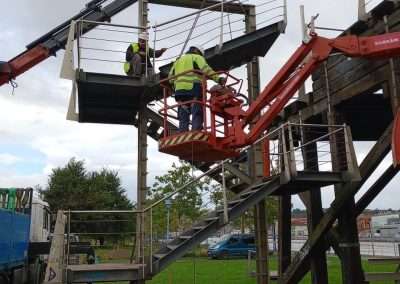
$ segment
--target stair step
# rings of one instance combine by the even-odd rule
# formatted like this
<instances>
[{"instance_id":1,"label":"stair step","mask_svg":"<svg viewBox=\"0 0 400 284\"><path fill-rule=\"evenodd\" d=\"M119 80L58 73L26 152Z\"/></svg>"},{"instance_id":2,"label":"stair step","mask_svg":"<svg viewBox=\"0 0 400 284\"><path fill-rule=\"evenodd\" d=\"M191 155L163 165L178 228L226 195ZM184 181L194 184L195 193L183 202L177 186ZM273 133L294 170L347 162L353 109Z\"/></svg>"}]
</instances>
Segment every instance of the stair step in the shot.
<instances>
[{"instance_id":1,"label":"stair step","mask_svg":"<svg viewBox=\"0 0 400 284\"><path fill-rule=\"evenodd\" d=\"M252 190L254 191L248 191L240 194L240 197L246 197L256 192L256 190Z\"/></svg>"},{"instance_id":2,"label":"stair step","mask_svg":"<svg viewBox=\"0 0 400 284\"><path fill-rule=\"evenodd\" d=\"M220 218L216 216L214 217L208 217L204 219L204 221L211 222L219 219Z\"/></svg>"},{"instance_id":3,"label":"stair step","mask_svg":"<svg viewBox=\"0 0 400 284\"><path fill-rule=\"evenodd\" d=\"M228 212L233 207L239 203L245 200L246 199L239 199L231 201L228 204ZM216 212L222 212L224 211L224 207L222 206L218 207L217 206Z\"/></svg>"},{"instance_id":4,"label":"stair step","mask_svg":"<svg viewBox=\"0 0 400 284\"><path fill-rule=\"evenodd\" d=\"M160 259L167 255L168 254L155 254L152 256L158 259Z\"/></svg>"},{"instance_id":5,"label":"stair step","mask_svg":"<svg viewBox=\"0 0 400 284\"><path fill-rule=\"evenodd\" d=\"M207 227L205 226L193 226L192 229L197 230L202 230Z\"/></svg>"},{"instance_id":6,"label":"stair step","mask_svg":"<svg viewBox=\"0 0 400 284\"><path fill-rule=\"evenodd\" d=\"M174 250L180 246L181 245L167 245L167 248L173 251Z\"/></svg>"},{"instance_id":7,"label":"stair step","mask_svg":"<svg viewBox=\"0 0 400 284\"><path fill-rule=\"evenodd\" d=\"M233 200L228 203L228 205L235 205L239 203L240 203L246 199L235 199L237 200Z\"/></svg>"},{"instance_id":8,"label":"stair step","mask_svg":"<svg viewBox=\"0 0 400 284\"><path fill-rule=\"evenodd\" d=\"M191 236L179 236L180 239L184 239L185 240L190 239L193 237Z\"/></svg>"}]
</instances>

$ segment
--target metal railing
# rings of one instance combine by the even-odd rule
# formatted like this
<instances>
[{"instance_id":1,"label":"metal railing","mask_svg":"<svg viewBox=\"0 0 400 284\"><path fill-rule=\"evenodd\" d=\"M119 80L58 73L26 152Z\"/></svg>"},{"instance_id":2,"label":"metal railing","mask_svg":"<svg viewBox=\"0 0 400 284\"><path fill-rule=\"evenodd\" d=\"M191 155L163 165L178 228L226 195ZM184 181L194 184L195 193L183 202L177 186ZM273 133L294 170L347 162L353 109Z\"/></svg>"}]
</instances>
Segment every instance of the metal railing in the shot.
<instances>
[{"instance_id":1,"label":"metal railing","mask_svg":"<svg viewBox=\"0 0 400 284\"><path fill-rule=\"evenodd\" d=\"M71 262L72 259L80 257L71 253L71 242L89 242L95 251L97 263L108 263L113 262L128 263L133 261L133 252L135 248L136 238L136 225L137 217L140 212L133 210L68 210L63 212L67 218L65 235L66 239L65 264L67 266L71 264L81 264L86 262L84 260Z\"/></svg>"},{"instance_id":2,"label":"metal railing","mask_svg":"<svg viewBox=\"0 0 400 284\"><path fill-rule=\"evenodd\" d=\"M75 51L77 59L77 68L93 72L124 75L123 68L126 50L131 43L136 42L139 34L143 32L148 34L147 48L155 49L168 48L160 59L154 56L146 57L145 74L148 78L153 72L146 67L151 65L155 74L158 67L173 61L190 47L194 45L209 48L215 46L222 47L224 42L242 35L246 32L245 14L233 14L226 12L224 7L232 3L242 5L246 4L255 7L255 13L257 29L281 21L287 21L287 8L286 0L272 0L268 1L256 0L231 0L221 2L182 16L157 24L152 24L146 27L115 24L82 20L76 21L75 28L75 34L77 35ZM82 34L88 27L92 28L88 33Z\"/></svg>"},{"instance_id":3,"label":"metal railing","mask_svg":"<svg viewBox=\"0 0 400 284\"><path fill-rule=\"evenodd\" d=\"M76 29L76 46L77 68L101 73L116 74L123 74L126 50L132 43L137 42L138 35L143 31L147 31L146 27L122 25L100 22L93 22L84 20L76 21L75 27ZM91 31L84 35L83 34L83 30L89 25L96 25ZM145 62L144 67L144 73L147 77L149 75L148 64L150 62ZM147 51L150 46L146 46Z\"/></svg>"},{"instance_id":4,"label":"metal railing","mask_svg":"<svg viewBox=\"0 0 400 284\"><path fill-rule=\"evenodd\" d=\"M168 128L168 123L176 123L179 121L178 116L178 107L186 106L190 109L191 105L195 103L202 109L203 121L203 129L216 137L224 137L229 121L215 111L212 110L212 100L217 98L222 90L228 89L232 92L230 103L232 104L236 103L242 106L247 98L241 94L243 80L235 77L228 72L223 71L208 75L201 71L197 70L189 70L187 71L160 81L160 84L164 91L163 94L163 104L158 106L158 113L163 117L164 123L164 139L173 134L173 130ZM190 101L178 102L174 101L173 97L174 93L169 82L186 75L197 75L201 81L202 89L201 98L194 98ZM215 85L216 89L208 87L207 80L216 75L226 79L226 84L223 86Z\"/></svg>"}]
</instances>

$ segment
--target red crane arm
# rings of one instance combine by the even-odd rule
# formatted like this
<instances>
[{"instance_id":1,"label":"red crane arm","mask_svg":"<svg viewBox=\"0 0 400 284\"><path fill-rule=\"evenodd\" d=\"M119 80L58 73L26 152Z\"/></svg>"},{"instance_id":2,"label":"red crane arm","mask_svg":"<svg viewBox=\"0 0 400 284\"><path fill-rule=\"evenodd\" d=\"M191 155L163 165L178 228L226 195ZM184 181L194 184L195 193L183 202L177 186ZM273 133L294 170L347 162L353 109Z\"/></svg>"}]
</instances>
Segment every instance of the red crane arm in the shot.
<instances>
[{"instance_id":1,"label":"red crane arm","mask_svg":"<svg viewBox=\"0 0 400 284\"><path fill-rule=\"evenodd\" d=\"M278 73L260 94L258 98L250 107L246 112L240 114L243 118L241 123L234 124L235 130L234 129L236 147L253 144L267 128L268 129L275 118L304 83L307 79L329 56L334 51L340 52L350 57L379 58L379 59L392 57L400 55L400 32L396 32L375 36L368 37L346 36L333 39L329 39L312 34L310 39L307 43L303 43ZM245 134L243 129L253 121L256 116L259 116L249 133ZM259 113L268 106L268 110L262 115Z\"/></svg>"},{"instance_id":2,"label":"red crane arm","mask_svg":"<svg viewBox=\"0 0 400 284\"><path fill-rule=\"evenodd\" d=\"M0 86L6 83L20 75L34 66L39 63L43 61L51 55L48 49L40 45L39 45L31 49L30 49L14 58L7 63L0 65Z\"/></svg>"}]
</instances>

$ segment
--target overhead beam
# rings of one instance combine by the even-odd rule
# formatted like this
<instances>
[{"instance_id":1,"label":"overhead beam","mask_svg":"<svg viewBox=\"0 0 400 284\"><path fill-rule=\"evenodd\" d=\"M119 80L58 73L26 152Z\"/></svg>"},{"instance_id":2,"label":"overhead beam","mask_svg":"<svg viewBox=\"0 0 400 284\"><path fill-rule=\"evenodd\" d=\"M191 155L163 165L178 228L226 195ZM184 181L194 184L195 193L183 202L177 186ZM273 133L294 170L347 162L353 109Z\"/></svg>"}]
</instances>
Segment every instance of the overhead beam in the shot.
<instances>
[{"instance_id":1,"label":"overhead beam","mask_svg":"<svg viewBox=\"0 0 400 284\"><path fill-rule=\"evenodd\" d=\"M200 9L202 6L203 0L149 0L148 3L155 4L171 6L186 8L195 9ZM224 3L224 12L232 13L237 14L248 14L248 13L253 5L248 5L233 3ZM204 8L215 5L221 3L220 1L206 0L204 6ZM216 11L221 11L221 7L216 7L209 10Z\"/></svg>"}]
</instances>

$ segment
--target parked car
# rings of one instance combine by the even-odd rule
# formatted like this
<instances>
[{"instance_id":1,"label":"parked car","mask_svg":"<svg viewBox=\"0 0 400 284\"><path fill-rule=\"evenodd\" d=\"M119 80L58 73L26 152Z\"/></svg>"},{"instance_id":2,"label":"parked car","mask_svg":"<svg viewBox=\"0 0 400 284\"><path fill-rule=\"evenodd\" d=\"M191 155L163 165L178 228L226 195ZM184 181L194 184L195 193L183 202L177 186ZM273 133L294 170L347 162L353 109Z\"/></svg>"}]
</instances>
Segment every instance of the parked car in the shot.
<instances>
[{"instance_id":1,"label":"parked car","mask_svg":"<svg viewBox=\"0 0 400 284\"><path fill-rule=\"evenodd\" d=\"M216 244L212 246L208 249L208 256L211 258L216 259L236 257L245 257L248 255L248 251L254 251L256 248L255 243L255 239L254 235L248 234L231 234L233 235L228 235Z\"/></svg>"}]
</instances>

